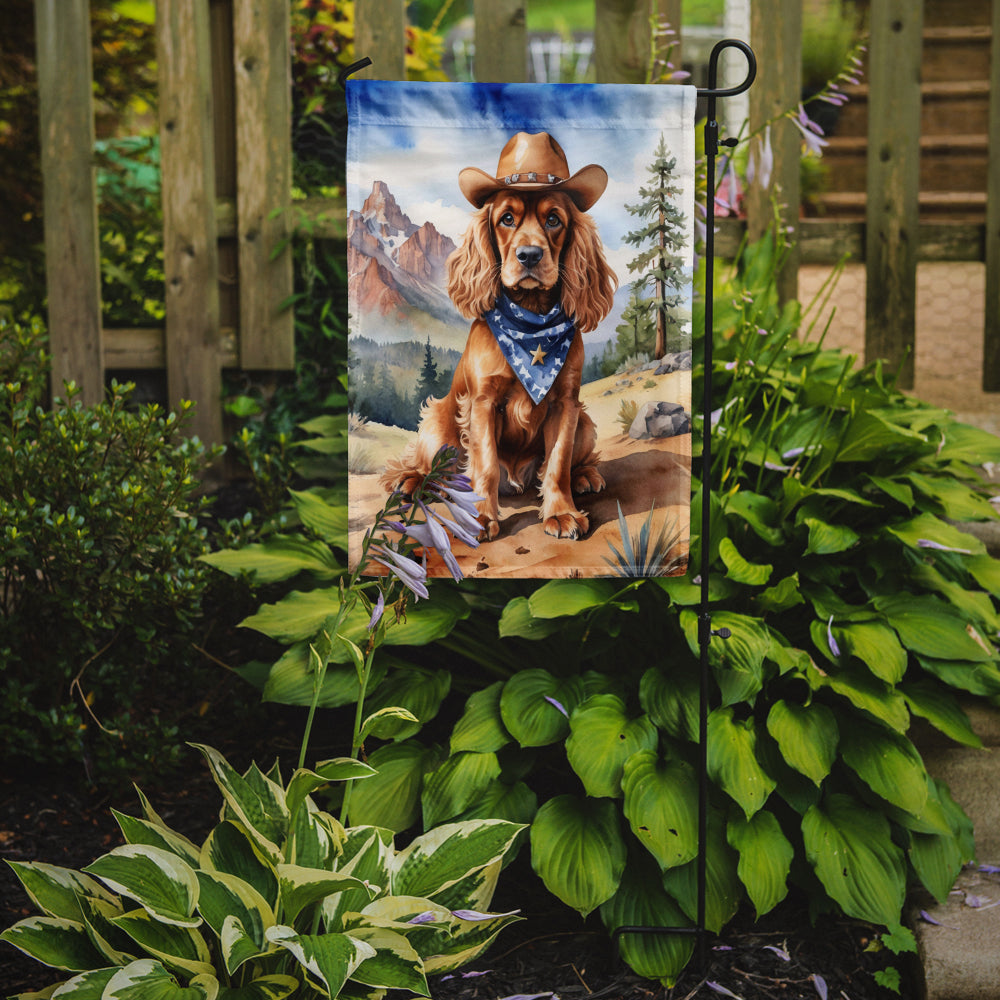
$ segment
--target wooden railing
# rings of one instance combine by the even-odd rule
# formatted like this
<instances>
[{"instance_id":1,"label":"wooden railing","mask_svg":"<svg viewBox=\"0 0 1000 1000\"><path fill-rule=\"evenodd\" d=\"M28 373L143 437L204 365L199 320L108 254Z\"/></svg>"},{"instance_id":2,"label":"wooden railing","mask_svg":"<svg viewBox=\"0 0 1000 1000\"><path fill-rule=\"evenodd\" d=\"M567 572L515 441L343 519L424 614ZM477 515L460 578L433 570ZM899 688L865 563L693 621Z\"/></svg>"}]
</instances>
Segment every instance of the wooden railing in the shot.
<instances>
[{"instance_id":1,"label":"wooden railing","mask_svg":"<svg viewBox=\"0 0 1000 1000\"><path fill-rule=\"evenodd\" d=\"M196 432L207 441L222 441L221 369L280 370L293 366L292 315L282 305L292 291L290 237L291 170L288 0L157 0L167 325L159 330L105 330L101 324L87 0L36 0L50 328L54 387L74 379L89 402L101 398L106 369L166 368L169 401L190 398L198 402ZM773 218L772 200L785 204L783 223L793 231L796 247L780 280L783 295L795 296L799 263L838 261L846 252L867 267L866 355L897 363L910 352L903 383L912 378L918 260L984 260L987 268L983 388L1000 392L1000 145L1000 0L994 0L989 148L991 159L985 224L920 222L917 209L922 5L914 0L871 0L867 212L865 222L798 219L800 136L790 122L780 120L772 131L776 166L767 190L750 189L745 220L724 220L716 246L720 254L732 253L744 229L758 235ZM750 32L760 71L750 94L750 131L798 102L802 0L752 0ZM594 68L597 82L638 83L647 79L651 16L681 25L681 0L595 0ZM475 71L477 80L516 81L527 79L526 0L475 0ZM404 77L405 0L357 0L355 50L374 59L367 74L390 80ZM346 234L342 200L302 204L315 236L342 240ZM730 135L740 130L722 101L719 114Z\"/></svg>"}]
</instances>

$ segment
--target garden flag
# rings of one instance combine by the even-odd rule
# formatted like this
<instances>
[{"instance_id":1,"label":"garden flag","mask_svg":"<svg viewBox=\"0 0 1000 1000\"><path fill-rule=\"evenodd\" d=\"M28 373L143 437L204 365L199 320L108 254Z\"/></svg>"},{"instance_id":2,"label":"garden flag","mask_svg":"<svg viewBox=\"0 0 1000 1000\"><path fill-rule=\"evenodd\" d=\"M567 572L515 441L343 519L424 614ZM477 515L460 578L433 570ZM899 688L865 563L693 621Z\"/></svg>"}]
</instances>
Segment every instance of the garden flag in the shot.
<instances>
[{"instance_id":1,"label":"garden flag","mask_svg":"<svg viewBox=\"0 0 1000 1000\"><path fill-rule=\"evenodd\" d=\"M361 556L362 539L392 492L418 486L444 448L477 497L478 545L459 530L446 563L431 545L425 552L429 576L453 572L456 564L466 577L567 577L680 575L687 569L690 511L691 381L695 89L681 86L421 83L351 80L347 84L349 122L347 183L349 300L349 541L353 566Z\"/></svg>"}]
</instances>

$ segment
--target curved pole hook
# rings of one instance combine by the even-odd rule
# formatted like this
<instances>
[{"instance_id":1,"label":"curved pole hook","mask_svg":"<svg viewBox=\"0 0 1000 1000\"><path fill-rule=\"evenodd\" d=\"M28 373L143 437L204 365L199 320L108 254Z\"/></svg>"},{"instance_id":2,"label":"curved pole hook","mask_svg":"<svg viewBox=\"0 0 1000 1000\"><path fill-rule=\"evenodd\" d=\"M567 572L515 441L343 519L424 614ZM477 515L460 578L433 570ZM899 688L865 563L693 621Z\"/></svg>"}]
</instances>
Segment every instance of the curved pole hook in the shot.
<instances>
[{"instance_id":1,"label":"curved pole hook","mask_svg":"<svg viewBox=\"0 0 1000 1000\"><path fill-rule=\"evenodd\" d=\"M366 56L361 59L345 67L338 73L337 82L342 90L346 90L346 82L348 77L372 64L372 59Z\"/></svg>"},{"instance_id":2,"label":"curved pole hook","mask_svg":"<svg viewBox=\"0 0 1000 1000\"><path fill-rule=\"evenodd\" d=\"M740 39L723 39L715 44L710 55L709 64L709 88L701 88L697 90L698 96L712 98L734 96L742 93L749 89L755 79L757 71L756 57L750 45ZM726 48L736 48L743 52L747 60L748 66L747 76L742 83L734 87L717 89L718 62L721 54Z\"/></svg>"}]
</instances>

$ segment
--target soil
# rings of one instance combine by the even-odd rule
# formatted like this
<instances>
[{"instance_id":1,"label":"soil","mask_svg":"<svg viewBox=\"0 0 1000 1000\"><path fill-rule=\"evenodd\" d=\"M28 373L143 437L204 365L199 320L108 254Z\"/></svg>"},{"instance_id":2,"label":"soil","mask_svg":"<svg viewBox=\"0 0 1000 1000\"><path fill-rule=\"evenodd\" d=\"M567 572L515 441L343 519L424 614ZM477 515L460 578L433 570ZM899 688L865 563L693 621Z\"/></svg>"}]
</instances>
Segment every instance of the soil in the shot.
<instances>
[{"instance_id":1,"label":"soil","mask_svg":"<svg viewBox=\"0 0 1000 1000\"><path fill-rule=\"evenodd\" d=\"M790 899L756 924L751 913L740 913L720 937L705 935L703 969L695 958L672 990L634 975L617 957L595 914L585 922L546 892L523 855L502 874L493 907L501 912L519 908L526 919L503 931L491 948L467 969L448 977L430 977L434 1000L498 1000L502 998L646 1000L681 1000L733 996L749 1000L765 1000L824 997L853 1000L886 1000L893 995L875 984L874 973L893 964L903 975L901 996L918 996L909 968L883 951L865 950L876 940L871 927L855 921L825 917L811 926L803 899ZM138 816L139 806L133 791L106 795L59 775L6 776L0 780L0 859L33 860L79 869L123 841L110 808ZM164 821L198 842L214 824L220 801L215 785L193 750L191 766L154 790L144 789ZM0 996L40 989L64 978L5 944L0 944ZM235 739L220 738L216 745L238 766L248 763L256 744L293 753L296 721L280 713L269 721L265 741L260 729ZM35 912L9 867L0 866L0 927L5 927Z\"/></svg>"}]
</instances>

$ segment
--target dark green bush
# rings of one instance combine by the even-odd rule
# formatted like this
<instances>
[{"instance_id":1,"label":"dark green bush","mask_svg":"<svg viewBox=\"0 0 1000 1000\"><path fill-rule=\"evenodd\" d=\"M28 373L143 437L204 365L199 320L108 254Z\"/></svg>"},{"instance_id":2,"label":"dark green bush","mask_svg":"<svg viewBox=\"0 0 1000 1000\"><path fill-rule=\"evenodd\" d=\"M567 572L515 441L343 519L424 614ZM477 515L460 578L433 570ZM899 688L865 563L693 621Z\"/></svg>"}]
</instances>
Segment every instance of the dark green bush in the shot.
<instances>
[{"instance_id":1,"label":"dark green bush","mask_svg":"<svg viewBox=\"0 0 1000 1000\"><path fill-rule=\"evenodd\" d=\"M204 503L193 499L208 455L204 446L184 432L189 405L167 415L158 406L129 407L131 386L113 384L104 403L84 407L73 384L50 410L40 405L45 391L46 364L40 323L0 323L0 637L0 743L6 760L23 759L59 764L82 759L93 775L123 769L139 759L155 767L176 743L169 713L159 713L158 695L191 662L189 638L198 620L207 574L196 558L207 550L206 533L197 520Z\"/></svg>"}]
</instances>

